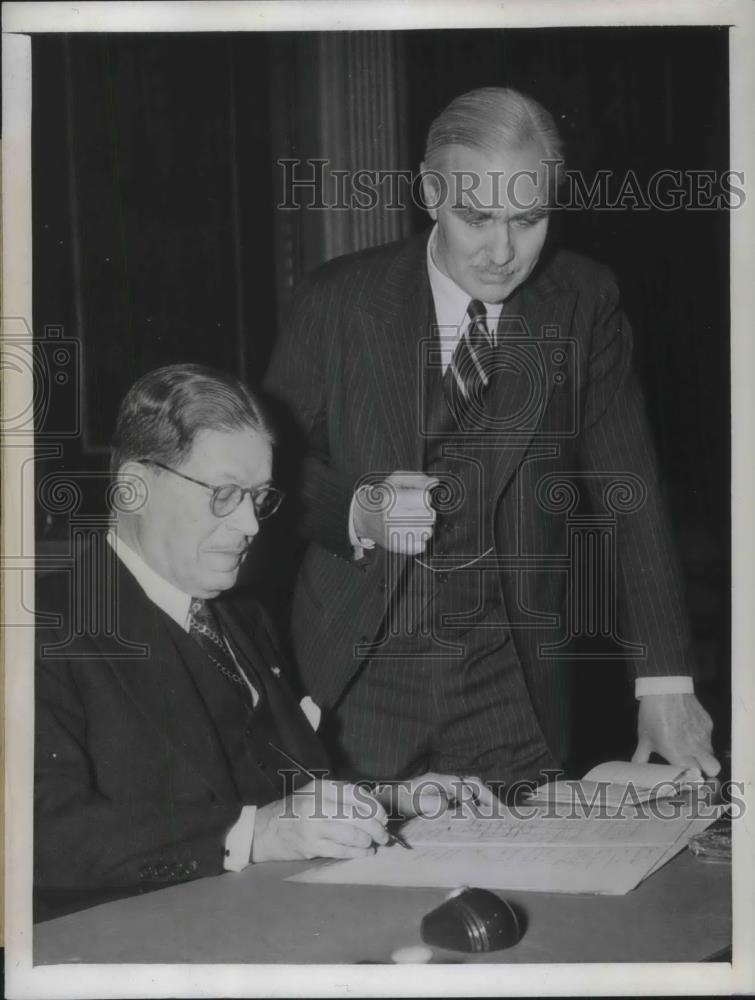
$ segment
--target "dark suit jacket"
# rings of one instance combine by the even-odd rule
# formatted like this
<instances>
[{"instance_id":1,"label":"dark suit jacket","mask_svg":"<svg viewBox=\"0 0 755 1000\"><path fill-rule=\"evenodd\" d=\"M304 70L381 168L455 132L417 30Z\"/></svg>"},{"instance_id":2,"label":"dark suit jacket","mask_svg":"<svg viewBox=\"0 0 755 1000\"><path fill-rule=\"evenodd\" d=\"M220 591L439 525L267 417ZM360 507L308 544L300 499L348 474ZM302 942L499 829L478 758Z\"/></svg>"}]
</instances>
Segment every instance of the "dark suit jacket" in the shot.
<instances>
[{"instance_id":1,"label":"dark suit jacket","mask_svg":"<svg viewBox=\"0 0 755 1000\"><path fill-rule=\"evenodd\" d=\"M110 609L103 595L112 589L98 581L93 591L82 584L81 560L77 563L74 587L68 573L45 576L37 583L37 613L60 615L60 625L38 625L36 670L35 853L35 887L39 892L122 887L134 890L222 872L224 839L245 803L261 805L280 797L280 792L261 771L251 777L256 793L241 800L219 734L201 696L194 665L203 652L188 635L148 599L130 572L112 555L118 594ZM256 668L262 691L276 719L279 745L312 770L328 766L320 744L282 676L275 676L282 660L261 609L247 608L243 621L231 606L218 605L218 612L228 637ZM105 635L117 621L117 635Z\"/></svg>"},{"instance_id":2,"label":"dark suit jacket","mask_svg":"<svg viewBox=\"0 0 755 1000\"><path fill-rule=\"evenodd\" d=\"M631 369L632 335L610 271L579 255L561 250L544 257L514 299L527 330L501 342L514 362L494 380L485 405L502 430L496 431L491 511L498 555L513 557L500 575L507 616L539 719L557 756L563 748L564 661L544 650L564 636L570 493L558 485L567 479L603 513L611 506L617 534L618 594L609 595L621 607L620 637L645 649L633 662L638 675L689 673L692 661L690 637L642 396ZM348 510L356 483L366 474L422 468L421 403L421 343L431 336L435 315L426 267L427 233L408 240L333 260L304 280L276 349L267 380L269 391L291 409L310 450L302 472L303 531L311 541L299 573L293 608L293 641L306 686L321 705L333 705L361 663L353 647L378 634L386 609L385 556L380 550L369 560L355 562L348 537ZM566 351L557 379L548 339L555 333ZM629 474L629 486L608 496L604 490L615 474ZM641 509L624 514L636 499Z\"/></svg>"}]
</instances>

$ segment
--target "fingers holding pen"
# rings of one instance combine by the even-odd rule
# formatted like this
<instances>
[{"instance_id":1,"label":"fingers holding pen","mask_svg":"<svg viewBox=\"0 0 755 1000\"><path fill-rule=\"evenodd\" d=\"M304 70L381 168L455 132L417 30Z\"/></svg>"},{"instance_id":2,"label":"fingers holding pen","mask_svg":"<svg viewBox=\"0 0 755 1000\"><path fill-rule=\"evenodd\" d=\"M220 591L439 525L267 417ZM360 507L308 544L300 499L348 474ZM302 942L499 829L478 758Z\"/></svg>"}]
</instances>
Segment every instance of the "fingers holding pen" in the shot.
<instances>
[{"instance_id":1,"label":"fingers holding pen","mask_svg":"<svg viewBox=\"0 0 755 1000\"><path fill-rule=\"evenodd\" d=\"M389 838L386 828L388 817L382 805L364 789L345 782L323 781L304 788L302 798L314 806L313 812L305 805L305 810L311 823L318 822L323 838L346 847L366 849L387 843ZM314 792L318 793L320 804L318 809ZM296 802L298 793L293 797Z\"/></svg>"},{"instance_id":2,"label":"fingers holding pen","mask_svg":"<svg viewBox=\"0 0 755 1000\"><path fill-rule=\"evenodd\" d=\"M386 830L387 816L382 806L365 791L342 782L326 781L313 781L286 798L257 809L251 856L251 861L307 859L318 857L346 858L367 856L377 846L386 844L390 838Z\"/></svg>"}]
</instances>

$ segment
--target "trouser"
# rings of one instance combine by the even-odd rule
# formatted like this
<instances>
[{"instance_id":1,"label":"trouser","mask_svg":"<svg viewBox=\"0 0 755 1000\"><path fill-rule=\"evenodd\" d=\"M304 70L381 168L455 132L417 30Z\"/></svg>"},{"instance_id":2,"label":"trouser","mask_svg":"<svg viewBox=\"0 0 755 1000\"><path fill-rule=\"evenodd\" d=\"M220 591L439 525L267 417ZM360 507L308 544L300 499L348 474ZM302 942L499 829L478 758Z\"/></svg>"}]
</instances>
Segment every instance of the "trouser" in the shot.
<instances>
[{"instance_id":1,"label":"trouser","mask_svg":"<svg viewBox=\"0 0 755 1000\"><path fill-rule=\"evenodd\" d=\"M408 652L406 635L400 638L401 655L391 656L391 639L380 647L381 655L361 665L359 671L329 716L322 733L338 774L349 779L389 780L416 776L429 770L441 773L475 775L488 782L508 785L521 780L543 781L542 771L556 766L536 719L513 642L507 630L500 627L485 628L483 623L453 640L463 647L463 654L440 654L427 638L417 637Z\"/></svg>"}]
</instances>

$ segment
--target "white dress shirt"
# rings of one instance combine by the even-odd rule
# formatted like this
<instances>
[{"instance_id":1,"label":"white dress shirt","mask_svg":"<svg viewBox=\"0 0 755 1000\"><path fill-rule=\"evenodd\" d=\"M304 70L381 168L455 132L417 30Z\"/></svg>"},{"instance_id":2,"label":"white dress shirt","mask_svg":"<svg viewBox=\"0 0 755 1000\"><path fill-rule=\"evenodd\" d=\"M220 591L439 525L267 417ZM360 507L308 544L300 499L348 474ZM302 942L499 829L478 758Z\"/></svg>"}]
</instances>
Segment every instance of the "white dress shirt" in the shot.
<instances>
[{"instance_id":1,"label":"white dress shirt","mask_svg":"<svg viewBox=\"0 0 755 1000\"><path fill-rule=\"evenodd\" d=\"M426 254L427 270L434 304L440 342L442 370L444 374L450 363L459 341L469 322L467 311L470 300L470 296L436 265L436 248L438 227L436 223L429 237ZM637 698L651 694L694 693L693 677L686 675L674 675L661 677L641 677L635 679L635 694ZM374 540L358 537L354 529L353 519L356 496L352 499L349 518L349 530L350 540L357 558L362 555L362 549L374 547ZM483 303L486 309L488 330L496 329L504 303Z\"/></svg>"}]
</instances>

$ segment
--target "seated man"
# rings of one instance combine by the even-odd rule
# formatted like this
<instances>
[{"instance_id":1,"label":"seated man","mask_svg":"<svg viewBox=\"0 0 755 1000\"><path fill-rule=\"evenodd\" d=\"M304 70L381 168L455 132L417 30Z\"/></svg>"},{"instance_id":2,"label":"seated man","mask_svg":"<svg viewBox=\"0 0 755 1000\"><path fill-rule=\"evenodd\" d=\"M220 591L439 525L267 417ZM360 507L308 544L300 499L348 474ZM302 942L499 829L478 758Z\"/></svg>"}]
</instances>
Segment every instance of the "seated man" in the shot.
<instances>
[{"instance_id":1,"label":"seated man","mask_svg":"<svg viewBox=\"0 0 755 1000\"><path fill-rule=\"evenodd\" d=\"M385 809L350 786L322 780L329 766L313 728L288 687L277 644L262 609L235 611L231 601L214 600L233 585L261 520L276 511L282 497L272 484L272 436L255 397L235 378L193 365L175 365L146 374L129 391L119 412L112 448L114 514L107 537L93 535L69 573L44 576L37 587L35 819L35 891L39 917L271 859L361 856L388 840Z\"/></svg>"}]
</instances>

